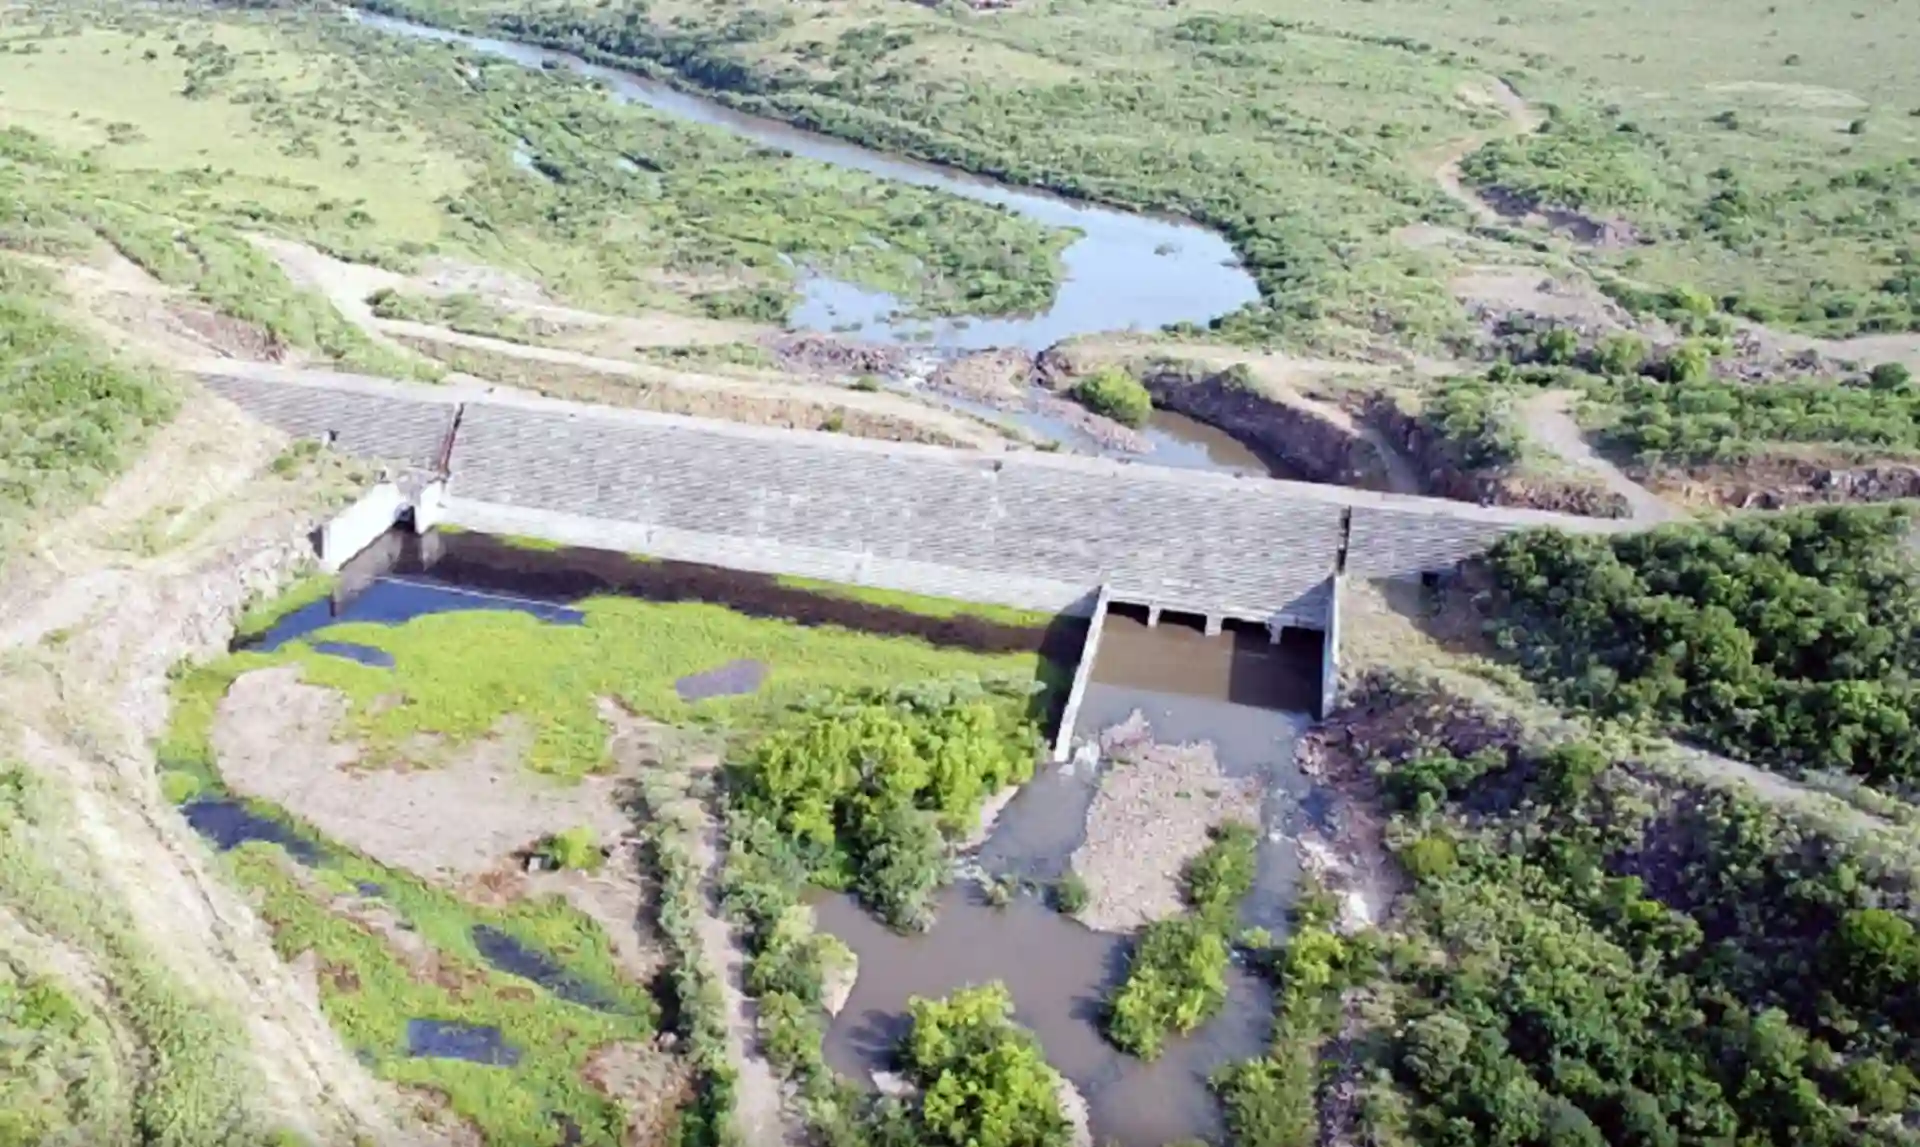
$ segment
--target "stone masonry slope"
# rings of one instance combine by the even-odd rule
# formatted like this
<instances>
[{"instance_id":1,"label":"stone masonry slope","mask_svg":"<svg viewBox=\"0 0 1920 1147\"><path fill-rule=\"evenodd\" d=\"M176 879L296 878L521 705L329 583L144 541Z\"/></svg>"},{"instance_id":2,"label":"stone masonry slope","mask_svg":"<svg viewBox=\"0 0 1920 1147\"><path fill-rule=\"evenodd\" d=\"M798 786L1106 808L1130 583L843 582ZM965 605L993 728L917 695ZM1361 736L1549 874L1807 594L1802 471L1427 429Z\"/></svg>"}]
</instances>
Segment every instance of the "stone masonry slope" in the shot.
<instances>
[{"instance_id":1,"label":"stone masonry slope","mask_svg":"<svg viewBox=\"0 0 1920 1147\"><path fill-rule=\"evenodd\" d=\"M432 466L458 415L460 428L448 461L447 520L472 528L502 530L765 572L798 574L1036 608L1069 609L1107 584L1116 598L1183 611L1318 628L1325 622L1327 580L1341 569L1368 578L1445 569L1482 551L1508 530L1547 525L1586 531L1621 528L1620 523L1303 483L1226 476L1046 453L1001 455L757 427L547 399L499 388L427 386L284 368L236 370L229 364L200 371L211 388L290 434L333 436L335 447L360 456Z\"/></svg>"}]
</instances>

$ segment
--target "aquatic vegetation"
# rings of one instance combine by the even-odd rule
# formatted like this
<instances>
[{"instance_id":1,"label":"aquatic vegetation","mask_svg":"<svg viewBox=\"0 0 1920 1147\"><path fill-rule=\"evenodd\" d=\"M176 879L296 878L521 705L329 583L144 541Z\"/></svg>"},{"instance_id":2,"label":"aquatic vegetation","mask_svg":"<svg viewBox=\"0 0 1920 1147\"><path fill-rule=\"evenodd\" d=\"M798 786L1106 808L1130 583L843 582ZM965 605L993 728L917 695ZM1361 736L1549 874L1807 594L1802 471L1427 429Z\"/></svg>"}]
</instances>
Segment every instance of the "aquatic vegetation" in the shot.
<instances>
[{"instance_id":1,"label":"aquatic vegetation","mask_svg":"<svg viewBox=\"0 0 1920 1147\"><path fill-rule=\"evenodd\" d=\"M272 654L243 652L183 673L175 683L176 720L160 748L162 764L213 777L204 741L221 698L232 680L247 669L297 661L308 683L339 689L353 708L343 734L363 741L373 755L392 754L417 733L435 734L454 746L489 734L511 714L533 731L529 767L561 776L580 776L606 764L606 728L595 707L606 696L656 720L752 727L820 690L859 687L875 681L920 680L977 672L1030 682L1041 665L1033 654L984 655L913 640L752 618L714 605L598 598L579 603L583 625L555 625L522 613L484 610L421 616L399 626L353 623L330 626L311 635L381 649L395 660L388 670L322 654L297 641ZM770 667L763 688L752 694L682 701L674 682L728 660L755 660Z\"/></svg>"},{"instance_id":2,"label":"aquatic vegetation","mask_svg":"<svg viewBox=\"0 0 1920 1147\"><path fill-rule=\"evenodd\" d=\"M1251 825L1230 823L1217 828L1209 845L1185 867L1182 890L1191 912L1147 924L1134 946L1126 975L1107 1002L1106 1032L1116 1047L1145 1059L1156 1059L1168 1034L1188 1035L1217 1014L1226 1001L1231 936L1238 906L1254 883L1258 833Z\"/></svg>"},{"instance_id":3,"label":"aquatic vegetation","mask_svg":"<svg viewBox=\"0 0 1920 1147\"><path fill-rule=\"evenodd\" d=\"M301 609L330 597L338 583L337 575L310 572L300 576L290 585L273 594L249 604L236 623L234 642L245 643L261 638L282 620Z\"/></svg>"},{"instance_id":4,"label":"aquatic vegetation","mask_svg":"<svg viewBox=\"0 0 1920 1147\"><path fill-rule=\"evenodd\" d=\"M570 1125L582 1144L620 1144L626 1123L620 1105L585 1083L581 1071L594 1052L607 1044L646 1042L655 1032L659 1008L645 990L623 979L604 933L563 901L553 898L518 900L499 908L483 908L396 870L338 851L316 870L297 870L273 844L247 843L231 855L235 877L258 897L258 909L284 959L314 953L323 1010L344 1039L381 1078L443 1091L453 1111L472 1121L490 1143L561 1144ZM588 1006L527 978L498 970L475 942L481 925L541 953L608 1006ZM378 886L378 896L363 896L361 885ZM422 1039L438 1052L417 1055ZM462 1058L454 1054L464 1048L486 1052Z\"/></svg>"}]
</instances>

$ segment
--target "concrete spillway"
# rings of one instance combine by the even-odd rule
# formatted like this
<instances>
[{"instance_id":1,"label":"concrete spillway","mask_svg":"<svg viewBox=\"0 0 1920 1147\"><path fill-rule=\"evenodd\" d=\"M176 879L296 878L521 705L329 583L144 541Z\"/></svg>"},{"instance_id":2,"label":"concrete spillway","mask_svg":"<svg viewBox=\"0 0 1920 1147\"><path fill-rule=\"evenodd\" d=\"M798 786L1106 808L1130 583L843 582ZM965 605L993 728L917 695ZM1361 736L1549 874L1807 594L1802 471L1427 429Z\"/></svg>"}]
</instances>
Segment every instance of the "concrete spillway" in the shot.
<instances>
[{"instance_id":1,"label":"concrete spillway","mask_svg":"<svg viewBox=\"0 0 1920 1147\"><path fill-rule=\"evenodd\" d=\"M1218 475L1035 452L999 456L615 409L473 388L419 386L328 373L224 366L201 372L209 387L289 434L324 437L354 455L448 472L440 519L448 524L761 572L797 575L1035 609L1086 612L1103 585L1114 600L1217 618L1326 630L1332 578L1342 570L1370 578L1451 568L1513 529L1543 525L1584 530L1617 528L1617 523L1292 482Z\"/></svg>"}]
</instances>

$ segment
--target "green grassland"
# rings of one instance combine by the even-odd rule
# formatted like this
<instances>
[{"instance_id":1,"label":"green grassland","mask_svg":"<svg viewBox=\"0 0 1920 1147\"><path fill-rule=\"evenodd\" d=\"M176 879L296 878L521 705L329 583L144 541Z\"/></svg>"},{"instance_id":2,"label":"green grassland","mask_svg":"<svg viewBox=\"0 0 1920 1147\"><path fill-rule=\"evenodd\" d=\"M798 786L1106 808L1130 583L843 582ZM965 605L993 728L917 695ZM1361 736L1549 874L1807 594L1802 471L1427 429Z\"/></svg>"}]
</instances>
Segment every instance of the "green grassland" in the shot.
<instances>
[{"instance_id":1,"label":"green grassland","mask_svg":"<svg viewBox=\"0 0 1920 1147\"><path fill-rule=\"evenodd\" d=\"M117 362L62 313L64 304L50 276L38 268L0 254L0 569L13 542L35 521L50 511L74 505L97 491L130 460L139 443L175 410L175 395L165 380L150 372Z\"/></svg>"},{"instance_id":2,"label":"green grassland","mask_svg":"<svg viewBox=\"0 0 1920 1147\"><path fill-rule=\"evenodd\" d=\"M57 231L70 242L101 231L163 279L202 287L209 276L241 289L202 290L216 306L230 307L260 293L263 269L240 266L238 231L302 238L342 257L404 269L435 253L530 276L564 299L607 310L659 307L778 320L798 266L828 271L931 311L1032 308L1050 295L1066 233L1045 231L1003 211L778 156L713 130L616 104L583 80L365 31L328 12L150 8L103 10L53 2L0 14L0 126L17 129L0 169L12 202L0 217L33 215L38 236ZM322 331L306 340L340 358Z\"/></svg>"},{"instance_id":3,"label":"green grassland","mask_svg":"<svg viewBox=\"0 0 1920 1147\"><path fill-rule=\"evenodd\" d=\"M20 946L7 934L0 951L0 1096L0 1141L20 1144L140 1142L171 1147L253 1147L270 1141L268 1124L255 1105L255 1080L240 1019L180 980L123 913L102 859L74 831L67 792L47 777L0 761L0 902L10 926L25 927L44 940ZM81 956L65 961L60 972L35 956L47 944ZM99 987L80 988L95 976Z\"/></svg>"},{"instance_id":4,"label":"green grassland","mask_svg":"<svg viewBox=\"0 0 1920 1147\"><path fill-rule=\"evenodd\" d=\"M1191 213L1226 230L1260 281L1265 303L1224 326L1241 337L1311 335L1323 318L1407 338L1442 334L1457 317L1434 281L1445 265L1397 248L1387 232L1415 218L1460 222L1462 213L1438 195L1431 174L1447 141L1505 134L1503 113L1460 89L1499 75L1552 116L1537 140L1498 144L1467 164L1467 177L1628 219L1656 242L1583 256L1660 285L1695 283L1739 310L1820 334L1911 327L1913 197L1920 77L1910 65L1915 35L1898 2L1782 5L1756 0L1680 8L1639 0L1624 8L1532 0L1520 4L1229 0L1198 10L1143 0L1034 0L991 13L889 0L565 3L533 11L500 0L384 0L422 18L482 25L652 62L746 103L850 137L1088 196Z\"/></svg>"},{"instance_id":5,"label":"green grassland","mask_svg":"<svg viewBox=\"0 0 1920 1147\"><path fill-rule=\"evenodd\" d=\"M646 716L671 723L707 723L744 736L772 723L787 706L827 690L976 673L1032 681L1041 668L1034 655L983 656L905 639L747 618L716 606L595 598L581 603L583 625L554 624L511 612L464 612L423 617L397 627L350 623L326 628L324 637L376 646L394 654L393 669L372 669L293 643L273 653L239 652L175 675L171 724L159 747L163 786L175 798L223 794L211 735L219 703L238 674L272 664L299 664L307 681L339 689L354 705L346 734L367 744L370 764L426 732L456 743L485 736L510 714L532 729L527 767L570 778L607 767L607 732L595 700L609 696ZM253 895L283 957L314 952L323 1007L348 1044L382 1078L437 1090L492 1143L561 1143L568 1123L586 1144L620 1143L619 1108L584 1082L580 1069L597 1047L650 1038L660 1012L642 987L622 981L603 932L559 899L530 899L489 907L316 838L319 861L299 866L279 845L252 841L231 854L230 872ZM472 937L478 925L491 927L550 957L614 1005L589 1009L485 965ZM522 1054L512 1066L408 1056L407 1019L426 1018L493 1027ZM758 658L771 670L761 694L685 703L672 690L675 679L737 658ZM429 952L436 972L427 976L365 921L369 910L392 913ZM310 579L248 612L253 632L329 588L325 579ZM682 890L661 906L663 928L687 927L685 900L699 875L678 872ZM311 837L291 811L255 802L251 809ZM724 1080L703 1060L708 1105L724 1102ZM678 982L698 986L703 976L683 967ZM659 864L685 859L661 846Z\"/></svg>"}]
</instances>

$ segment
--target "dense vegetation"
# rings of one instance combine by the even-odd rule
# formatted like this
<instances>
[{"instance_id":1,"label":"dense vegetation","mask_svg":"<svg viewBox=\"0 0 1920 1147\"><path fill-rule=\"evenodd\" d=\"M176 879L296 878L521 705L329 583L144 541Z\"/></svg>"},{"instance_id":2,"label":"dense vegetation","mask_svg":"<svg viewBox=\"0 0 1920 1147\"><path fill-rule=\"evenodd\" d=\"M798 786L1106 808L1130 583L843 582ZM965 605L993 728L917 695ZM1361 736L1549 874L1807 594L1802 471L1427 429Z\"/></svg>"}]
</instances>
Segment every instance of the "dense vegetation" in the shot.
<instances>
[{"instance_id":1,"label":"dense vegetation","mask_svg":"<svg viewBox=\"0 0 1920 1147\"><path fill-rule=\"evenodd\" d=\"M1046 1063L1035 1040L1012 1022L1012 1000L1003 988L993 985L957 991L943 1000L915 1000L910 1007L912 1027L897 1051L900 1068L921 1093L910 1142L928 1147L1058 1147L1066 1142L1068 1128L1057 1101L1058 1076Z\"/></svg>"},{"instance_id":2,"label":"dense vegetation","mask_svg":"<svg viewBox=\"0 0 1920 1147\"><path fill-rule=\"evenodd\" d=\"M1882 457L1920 452L1920 394L1896 364L1855 382L1789 382L1762 384L1701 380L1668 383L1645 379L1601 383L1592 388L1597 398L1620 413L1606 436L1619 447L1647 460L1739 462L1764 455L1786 445L1825 447L1846 455Z\"/></svg>"},{"instance_id":3,"label":"dense vegetation","mask_svg":"<svg viewBox=\"0 0 1920 1147\"><path fill-rule=\"evenodd\" d=\"M1152 398L1144 386L1124 370L1116 367L1106 367L1075 383L1071 392L1073 398L1092 411L1127 426L1136 427L1144 425L1152 414Z\"/></svg>"},{"instance_id":4,"label":"dense vegetation","mask_svg":"<svg viewBox=\"0 0 1920 1147\"><path fill-rule=\"evenodd\" d=\"M155 375L111 360L102 347L56 311L57 296L47 274L0 254L0 565L4 562L9 543L30 513L70 504L96 491L128 462L134 447L174 410L170 389Z\"/></svg>"},{"instance_id":5,"label":"dense vegetation","mask_svg":"<svg viewBox=\"0 0 1920 1147\"><path fill-rule=\"evenodd\" d=\"M1343 939L1307 922L1281 960L1289 1006L1314 1017L1323 1037L1343 1013L1363 1026L1353 1116L1375 1144L1536 1144L1632 1147L1714 1142L1754 1144L1890 1144L1910 1141L1901 1126L1920 1063L1920 949L1909 875L1733 792L1693 787L1584 743L1531 744L1460 703L1405 695L1373 704L1391 738L1362 746L1372 754L1395 814L1387 835L1415 882L1390 930ZM1271 1087L1245 1112L1282 1127L1304 1092ZM1311 1138L1238 1136L1237 1143L1305 1143ZM1350 1011L1340 1000L1352 988L1374 1003Z\"/></svg>"},{"instance_id":6,"label":"dense vegetation","mask_svg":"<svg viewBox=\"0 0 1920 1147\"><path fill-rule=\"evenodd\" d=\"M1902 547L1910 514L1894 508L1829 509L1742 520L1717 528L1677 527L1609 539L1540 533L1509 537L1488 558L1500 588L1499 639L1531 674L1567 701L1607 714L1647 718L1733 754L1784 769L1839 769L1876 782L1910 785L1920 773L1920 574Z\"/></svg>"},{"instance_id":7,"label":"dense vegetation","mask_svg":"<svg viewBox=\"0 0 1920 1147\"><path fill-rule=\"evenodd\" d=\"M1423 433L1440 449L1452 470L1472 474L1493 474L1512 468L1522 460L1525 439L1514 412L1515 394L1513 388L1482 379L1450 379L1420 396L1415 420Z\"/></svg>"},{"instance_id":8,"label":"dense vegetation","mask_svg":"<svg viewBox=\"0 0 1920 1147\"><path fill-rule=\"evenodd\" d=\"M1116 986L1106 1005L1106 1032L1116 1047L1150 1061L1158 1056L1166 1037L1189 1034L1218 1014L1227 997L1226 975L1238 906L1254 882L1257 832L1250 824L1229 823L1216 828L1212 842L1184 871L1183 890L1189 913L1148 923L1136 940L1124 979Z\"/></svg>"},{"instance_id":9,"label":"dense vegetation","mask_svg":"<svg viewBox=\"0 0 1920 1147\"><path fill-rule=\"evenodd\" d=\"M816 882L853 888L869 906L896 928L923 927L930 922L933 892L946 880L948 841L971 832L986 797L1031 775L1036 741L1025 716L1026 690L961 682L864 691L818 702L795 721L763 738L739 773L737 786L744 812L768 820L799 849Z\"/></svg>"}]
</instances>

